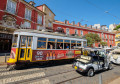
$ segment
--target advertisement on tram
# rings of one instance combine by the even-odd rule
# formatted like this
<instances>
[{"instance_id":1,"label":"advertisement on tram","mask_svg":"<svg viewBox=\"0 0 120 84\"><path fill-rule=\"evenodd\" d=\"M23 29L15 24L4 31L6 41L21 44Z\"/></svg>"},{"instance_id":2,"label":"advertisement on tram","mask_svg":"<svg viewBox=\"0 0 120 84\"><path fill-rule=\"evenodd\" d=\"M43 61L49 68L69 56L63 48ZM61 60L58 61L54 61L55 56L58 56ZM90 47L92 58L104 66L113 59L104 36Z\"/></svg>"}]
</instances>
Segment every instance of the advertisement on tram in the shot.
<instances>
[{"instance_id":1,"label":"advertisement on tram","mask_svg":"<svg viewBox=\"0 0 120 84\"><path fill-rule=\"evenodd\" d=\"M44 60L48 61L46 60L55 60L64 59L73 58L78 56L81 55L81 51L79 50L34 50L33 52L32 61L37 61Z\"/></svg>"}]
</instances>

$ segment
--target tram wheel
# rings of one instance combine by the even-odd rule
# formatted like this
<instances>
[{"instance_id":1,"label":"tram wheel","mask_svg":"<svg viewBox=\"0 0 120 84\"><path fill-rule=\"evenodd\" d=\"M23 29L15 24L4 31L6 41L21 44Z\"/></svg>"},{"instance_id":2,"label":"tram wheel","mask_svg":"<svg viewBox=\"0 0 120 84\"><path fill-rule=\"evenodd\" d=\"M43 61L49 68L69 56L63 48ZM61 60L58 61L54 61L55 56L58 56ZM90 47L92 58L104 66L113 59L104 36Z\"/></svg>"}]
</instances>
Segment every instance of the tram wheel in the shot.
<instances>
[{"instance_id":1,"label":"tram wheel","mask_svg":"<svg viewBox=\"0 0 120 84\"><path fill-rule=\"evenodd\" d=\"M9 66L8 70L10 71L15 70L15 65L10 65L12 66Z\"/></svg>"}]
</instances>

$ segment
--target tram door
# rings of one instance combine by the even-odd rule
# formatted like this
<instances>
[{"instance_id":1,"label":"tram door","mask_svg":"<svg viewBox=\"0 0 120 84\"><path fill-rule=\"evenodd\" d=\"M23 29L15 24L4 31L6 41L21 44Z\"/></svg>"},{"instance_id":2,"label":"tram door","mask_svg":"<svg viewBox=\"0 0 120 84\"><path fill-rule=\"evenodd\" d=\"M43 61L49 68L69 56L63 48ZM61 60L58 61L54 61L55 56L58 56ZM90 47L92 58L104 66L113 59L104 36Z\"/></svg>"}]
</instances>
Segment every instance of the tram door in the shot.
<instances>
[{"instance_id":1,"label":"tram door","mask_svg":"<svg viewBox=\"0 0 120 84\"><path fill-rule=\"evenodd\" d=\"M32 52L31 48L32 44L32 37L28 36L21 36L20 39L20 43L19 52L19 56L18 60L30 60L31 55L32 57Z\"/></svg>"}]
</instances>

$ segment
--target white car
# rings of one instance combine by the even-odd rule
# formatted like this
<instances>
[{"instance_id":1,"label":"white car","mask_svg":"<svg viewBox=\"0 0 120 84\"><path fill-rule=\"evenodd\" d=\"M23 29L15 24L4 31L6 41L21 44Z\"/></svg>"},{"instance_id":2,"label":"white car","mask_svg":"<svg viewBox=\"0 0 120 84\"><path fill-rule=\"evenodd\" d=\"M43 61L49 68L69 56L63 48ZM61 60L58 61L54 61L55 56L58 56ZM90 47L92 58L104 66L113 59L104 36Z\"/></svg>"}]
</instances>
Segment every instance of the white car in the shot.
<instances>
[{"instance_id":1,"label":"white car","mask_svg":"<svg viewBox=\"0 0 120 84\"><path fill-rule=\"evenodd\" d=\"M109 53L109 54L111 62L113 62L115 64L120 64L120 49L116 49L112 51Z\"/></svg>"}]
</instances>

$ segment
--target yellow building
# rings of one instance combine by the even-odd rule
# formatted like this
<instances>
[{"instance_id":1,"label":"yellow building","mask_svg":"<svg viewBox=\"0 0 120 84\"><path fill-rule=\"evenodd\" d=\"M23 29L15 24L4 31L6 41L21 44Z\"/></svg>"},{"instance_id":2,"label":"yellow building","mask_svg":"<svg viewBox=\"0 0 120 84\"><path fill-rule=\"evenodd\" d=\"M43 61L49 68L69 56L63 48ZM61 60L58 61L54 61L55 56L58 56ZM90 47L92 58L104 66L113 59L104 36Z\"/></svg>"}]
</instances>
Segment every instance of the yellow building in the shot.
<instances>
[{"instance_id":1,"label":"yellow building","mask_svg":"<svg viewBox=\"0 0 120 84\"><path fill-rule=\"evenodd\" d=\"M115 39L115 45L120 47L120 31L115 31L114 33L116 34Z\"/></svg>"}]
</instances>

